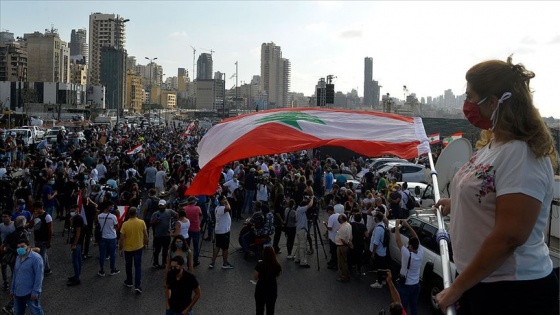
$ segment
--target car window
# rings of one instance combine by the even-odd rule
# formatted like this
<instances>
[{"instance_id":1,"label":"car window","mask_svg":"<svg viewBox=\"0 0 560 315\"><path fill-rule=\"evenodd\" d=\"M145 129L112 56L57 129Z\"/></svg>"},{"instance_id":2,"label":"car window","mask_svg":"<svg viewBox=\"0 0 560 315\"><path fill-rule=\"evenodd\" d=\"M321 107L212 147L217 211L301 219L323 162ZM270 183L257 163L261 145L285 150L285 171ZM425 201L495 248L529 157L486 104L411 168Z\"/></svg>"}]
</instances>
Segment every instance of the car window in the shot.
<instances>
[{"instance_id":1,"label":"car window","mask_svg":"<svg viewBox=\"0 0 560 315\"><path fill-rule=\"evenodd\" d=\"M430 185L428 185L424 194L424 198L427 199L433 199L435 198L434 195L433 187Z\"/></svg>"}]
</instances>

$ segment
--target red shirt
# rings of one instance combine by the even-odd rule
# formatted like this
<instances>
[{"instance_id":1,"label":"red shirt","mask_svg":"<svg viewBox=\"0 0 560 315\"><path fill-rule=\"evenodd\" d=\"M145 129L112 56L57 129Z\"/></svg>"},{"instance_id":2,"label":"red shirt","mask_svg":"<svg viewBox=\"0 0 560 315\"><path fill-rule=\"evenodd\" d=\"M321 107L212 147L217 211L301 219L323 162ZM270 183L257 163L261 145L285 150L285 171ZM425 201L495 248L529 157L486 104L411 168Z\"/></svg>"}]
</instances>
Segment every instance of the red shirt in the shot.
<instances>
[{"instance_id":1,"label":"red shirt","mask_svg":"<svg viewBox=\"0 0 560 315\"><path fill-rule=\"evenodd\" d=\"M200 223L201 209L200 207L193 204L190 204L186 206L185 205L184 209L186 213L186 217L189 219L190 223L189 232L199 232L200 230Z\"/></svg>"}]
</instances>

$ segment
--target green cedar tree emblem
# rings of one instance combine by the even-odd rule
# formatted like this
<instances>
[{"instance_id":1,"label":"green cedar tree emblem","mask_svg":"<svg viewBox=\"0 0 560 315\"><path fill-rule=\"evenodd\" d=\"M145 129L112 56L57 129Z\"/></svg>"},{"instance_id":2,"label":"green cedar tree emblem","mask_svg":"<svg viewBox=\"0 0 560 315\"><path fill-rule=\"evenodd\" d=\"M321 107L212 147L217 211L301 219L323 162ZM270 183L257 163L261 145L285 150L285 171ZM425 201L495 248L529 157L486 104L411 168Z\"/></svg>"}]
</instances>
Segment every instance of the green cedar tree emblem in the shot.
<instances>
[{"instance_id":1,"label":"green cedar tree emblem","mask_svg":"<svg viewBox=\"0 0 560 315\"><path fill-rule=\"evenodd\" d=\"M256 123L279 122L296 128L302 130L301 126L298 123L298 121L306 121L314 123L326 125L326 123L320 119L316 117L303 112L283 112L281 113L277 113L264 117L260 119L256 120Z\"/></svg>"}]
</instances>

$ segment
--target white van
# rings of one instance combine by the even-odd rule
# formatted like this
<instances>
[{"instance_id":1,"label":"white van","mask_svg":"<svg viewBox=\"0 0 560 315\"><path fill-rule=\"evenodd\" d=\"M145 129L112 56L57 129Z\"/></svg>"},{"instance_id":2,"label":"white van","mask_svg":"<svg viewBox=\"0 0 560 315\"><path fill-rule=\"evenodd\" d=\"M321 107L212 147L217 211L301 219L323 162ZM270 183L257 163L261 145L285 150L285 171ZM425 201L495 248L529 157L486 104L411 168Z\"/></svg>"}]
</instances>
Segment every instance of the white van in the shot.
<instances>
[{"instance_id":1,"label":"white van","mask_svg":"<svg viewBox=\"0 0 560 315\"><path fill-rule=\"evenodd\" d=\"M34 140L33 132L29 129L11 129L6 133L8 134L15 138L18 136L16 135L22 135L22 139L24 143L25 147L35 143L35 138Z\"/></svg>"}]
</instances>

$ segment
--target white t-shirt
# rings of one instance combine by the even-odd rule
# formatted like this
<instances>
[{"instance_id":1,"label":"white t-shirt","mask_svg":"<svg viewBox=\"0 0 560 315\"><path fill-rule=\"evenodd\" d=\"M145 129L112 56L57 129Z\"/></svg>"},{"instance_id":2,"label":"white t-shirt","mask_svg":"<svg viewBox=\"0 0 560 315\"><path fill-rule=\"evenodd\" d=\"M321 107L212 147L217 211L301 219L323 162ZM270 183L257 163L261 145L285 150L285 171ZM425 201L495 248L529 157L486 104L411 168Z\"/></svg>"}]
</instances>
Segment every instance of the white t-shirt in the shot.
<instances>
[{"instance_id":1,"label":"white t-shirt","mask_svg":"<svg viewBox=\"0 0 560 315\"><path fill-rule=\"evenodd\" d=\"M109 239L114 239L117 237L115 227L118 223L117 217L113 214L100 213L98 216L98 223L100 224L100 228L102 228L101 233L102 231L102 238Z\"/></svg>"},{"instance_id":2,"label":"white t-shirt","mask_svg":"<svg viewBox=\"0 0 560 315\"><path fill-rule=\"evenodd\" d=\"M225 212L225 206L218 206L215 210L216 220L215 233L218 234L224 234L230 231L231 227L231 217L229 212Z\"/></svg>"},{"instance_id":3,"label":"white t-shirt","mask_svg":"<svg viewBox=\"0 0 560 315\"><path fill-rule=\"evenodd\" d=\"M537 159L525 142L515 140L504 144L492 143L479 150L471 158L455 175L450 185L451 205L451 215L450 232L454 253L454 260L459 274L465 269L479 251L482 244L494 227L496 203L496 198L503 195L519 193L529 196L541 202L540 212L534 227L526 243L516 248L515 252L502 265L482 282L540 279L550 274L552 266L548 248L544 242L543 231L546 226L553 194L553 169L549 157Z\"/></svg>"},{"instance_id":4,"label":"white t-shirt","mask_svg":"<svg viewBox=\"0 0 560 315\"><path fill-rule=\"evenodd\" d=\"M340 224L338 221L339 213L335 213L331 215L330 215L328 219L327 226L332 229L328 232L328 238L333 242L335 242L337 232L340 226Z\"/></svg>"},{"instance_id":5,"label":"white t-shirt","mask_svg":"<svg viewBox=\"0 0 560 315\"><path fill-rule=\"evenodd\" d=\"M411 285L418 284L420 280L420 271L423 259L423 247L419 246L417 253L413 253L410 262L410 267L407 274L408 261L411 253L405 245L401 249L401 265L400 274L407 276L405 285Z\"/></svg>"},{"instance_id":6,"label":"white t-shirt","mask_svg":"<svg viewBox=\"0 0 560 315\"><path fill-rule=\"evenodd\" d=\"M239 182L236 178L235 180L232 179L227 181L224 184L224 186L228 188L228 190L227 197L232 198L233 198L233 193L240 185L239 186Z\"/></svg>"},{"instance_id":7,"label":"white t-shirt","mask_svg":"<svg viewBox=\"0 0 560 315\"><path fill-rule=\"evenodd\" d=\"M166 176L166 172L163 170L161 170L157 172L155 178L155 187L164 187L164 181Z\"/></svg>"}]
</instances>

